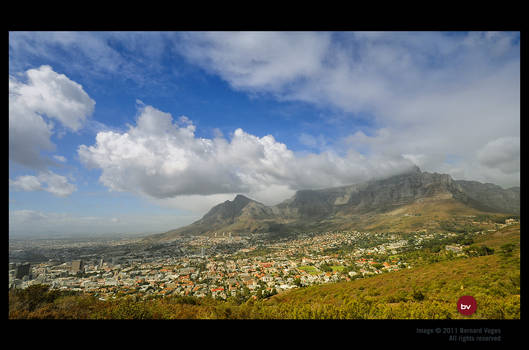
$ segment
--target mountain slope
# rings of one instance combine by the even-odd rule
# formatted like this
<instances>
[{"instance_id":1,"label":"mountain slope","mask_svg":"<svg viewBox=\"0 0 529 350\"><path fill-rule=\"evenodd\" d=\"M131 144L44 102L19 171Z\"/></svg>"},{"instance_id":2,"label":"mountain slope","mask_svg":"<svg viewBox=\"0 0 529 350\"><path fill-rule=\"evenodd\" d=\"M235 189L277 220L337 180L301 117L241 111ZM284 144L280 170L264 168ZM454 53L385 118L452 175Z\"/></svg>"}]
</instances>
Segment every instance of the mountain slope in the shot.
<instances>
[{"instance_id":1,"label":"mountain slope","mask_svg":"<svg viewBox=\"0 0 529 350\"><path fill-rule=\"evenodd\" d=\"M493 255L451 258L438 262L346 282L324 284L290 290L262 300L251 299L243 303L192 297L171 297L136 300L130 297L111 299L104 301L92 296L63 296L55 291L51 293L37 285L24 289L15 289L9 291L9 319L185 319L473 319L520 319L520 225L514 225L482 237L475 243L495 249ZM476 300L478 306L475 313L469 316L463 316L457 310L457 300L463 295L472 295ZM513 248L508 255L503 247L509 243ZM442 254L428 252L423 249L423 254Z\"/></svg>"},{"instance_id":2,"label":"mountain slope","mask_svg":"<svg viewBox=\"0 0 529 350\"><path fill-rule=\"evenodd\" d=\"M313 191L309 190L299 191L293 197L277 206L292 214L296 213L300 217L322 217L332 214L360 214L376 212L381 213L416 201L425 198L447 199L452 198L480 211L515 214L519 214L519 188L513 188L505 190L496 185L470 181L454 180L447 174L421 172L418 167L414 167L411 171L384 179L370 181L355 185Z\"/></svg>"},{"instance_id":3,"label":"mountain slope","mask_svg":"<svg viewBox=\"0 0 529 350\"><path fill-rule=\"evenodd\" d=\"M237 195L233 201L226 201L215 206L209 211L199 220L187 226L161 234L151 236L150 238L162 240L166 240L181 235L208 233L220 231L223 232L240 231L252 232L265 227L259 224L259 221L275 218L271 209L263 204L248 198L242 195Z\"/></svg>"},{"instance_id":4,"label":"mountain slope","mask_svg":"<svg viewBox=\"0 0 529 350\"><path fill-rule=\"evenodd\" d=\"M460 188L463 193L467 196L467 200L472 203L471 205L479 209L487 211L494 211L504 213L509 213L520 214L520 187L513 187L505 190L496 185L488 183L484 184L474 181L457 180L456 183Z\"/></svg>"},{"instance_id":5,"label":"mountain slope","mask_svg":"<svg viewBox=\"0 0 529 350\"><path fill-rule=\"evenodd\" d=\"M300 310L296 313L290 314L292 318L377 318L426 319L430 318L473 319L499 319L520 317L520 225L514 225L477 239L476 245L484 245L494 249L494 255L452 259L439 262L351 281L319 285L283 292L263 302L263 315L268 308L279 314L278 310ZM477 312L470 317L457 313L456 302L461 295L473 295L478 302ZM512 243L515 247L511 255L503 255L501 246ZM414 296L420 291L420 299Z\"/></svg>"},{"instance_id":6,"label":"mountain slope","mask_svg":"<svg viewBox=\"0 0 529 350\"><path fill-rule=\"evenodd\" d=\"M416 166L407 172L383 179L373 180L353 185L317 190L301 190L296 192L294 196L274 206L268 206L238 194L233 201L227 201L214 207L199 220L189 225L154 237L161 239L170 239L183 234L206 234L219 231L224 232L283 232L309 230L320 231L342 229L387 229L394 226L396 221L391 218L399 213L399 208L418 216L423 212L432 214L415 220L414 226L405 228L417 228L436 218L442 218L448 215L477 215L482 213L493 214L520 214L520 196L519 187L505 190L496 185L479 183L474 181L453 180L449 175L423 172Z\"/></svg>"}]
</instances>

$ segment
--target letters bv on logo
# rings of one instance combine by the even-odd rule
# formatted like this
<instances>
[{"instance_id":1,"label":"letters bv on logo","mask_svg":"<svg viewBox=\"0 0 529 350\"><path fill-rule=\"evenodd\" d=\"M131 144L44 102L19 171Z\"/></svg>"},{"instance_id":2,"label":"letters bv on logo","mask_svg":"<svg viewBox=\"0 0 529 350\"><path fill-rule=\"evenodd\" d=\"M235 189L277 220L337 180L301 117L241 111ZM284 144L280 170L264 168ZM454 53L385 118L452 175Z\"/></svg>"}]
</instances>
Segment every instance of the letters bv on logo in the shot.
<instances>
[{"instance_id":1,"label":"letters bv on logo","mask_svg":"<svg viewBox=\"0 0 529 350\"><path fill-rule=\"evenodd\" d=\"M459 312L464 315L469 315L473 314L476 310L477 306L477 303L475 299L471 296L464 296L460 297L457 304Z\"/></svg>"}]
</instances>

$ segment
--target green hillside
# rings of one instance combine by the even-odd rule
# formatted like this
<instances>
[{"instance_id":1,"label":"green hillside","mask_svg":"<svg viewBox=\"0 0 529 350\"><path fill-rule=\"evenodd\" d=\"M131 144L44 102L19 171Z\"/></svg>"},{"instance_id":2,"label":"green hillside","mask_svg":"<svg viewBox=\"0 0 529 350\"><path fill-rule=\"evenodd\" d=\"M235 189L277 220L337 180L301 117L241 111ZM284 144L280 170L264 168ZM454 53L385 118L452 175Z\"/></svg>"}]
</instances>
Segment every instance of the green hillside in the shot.
<instances>
[{"instance_id":1,"label":"green hillside","mask_svg":"<svg viewBox=\"0 0 529 350\"><path fill-rule=\"evenodd\" d=\"M9 318L76 318L117 319L121 318L146 319L200 318L226 319L520 319L520 225L514 225L480 237L469 247L464 257L460 257L434 252L428 249L420 251L416 260L420 266L409 269L385 273L371 277L347 282L306 287L285 292L266 299L241 301L235 300L221 301L188 297L172 297L148 300L137 300L130 298L120 298L109 301L101 301L93 297L66 295L37 286L20 291L11 291L9 301ZM477 312L470 316L461 316L456 309L457 300L464 295L472 295L477 301ZM436 253L441 261L434 263L428 263Z\"/></svg>"},{"instance_id":2,"label":"green hillside","mask_svg":"<svg viewBox=\"0 0 529 350\"><path fill-rule=\"evenodd\" d=\"M329 316L333 318L416 318L420 319L443 318L499 319L520 317L520 227L518 226L506 228L477 240L471 248L485 246L494 250L494 254L482 256L459 258L367 278L348 282L315 286L295 290L275 296L264 302L265 308L269 307L278 311L296 310L293 316L304 318L317 318ZM470 317L460 315L456 308L458 298L464 295L474 296L478 304L477 312Z\"/></svg>"}]
</instances>

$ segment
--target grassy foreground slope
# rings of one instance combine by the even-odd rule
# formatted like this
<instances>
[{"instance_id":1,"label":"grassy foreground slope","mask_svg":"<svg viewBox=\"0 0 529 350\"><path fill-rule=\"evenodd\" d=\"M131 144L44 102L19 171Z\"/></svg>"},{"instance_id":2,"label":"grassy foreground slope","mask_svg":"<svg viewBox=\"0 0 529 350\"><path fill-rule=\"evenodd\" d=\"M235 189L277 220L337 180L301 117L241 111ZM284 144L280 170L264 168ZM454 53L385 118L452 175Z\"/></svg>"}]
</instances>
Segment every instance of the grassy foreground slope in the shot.
<instances>
[{"instance_id":1,"label":"grassy foreground slope","mask_svg":"<svg viewBox=\"0 0 529 350\"><path fill-rule=\"evenodd\" d=\"M277 295L266 301L264 305L284 310L295 310L294 317L311 318L378 318L389 319L393 318L416 319L447 318L495 319L520 318L520 225L515 225L485 236L476 241L476 246L484 245L493 249L495 253L491 255L454 259L349 282L322 285L299 289ZM477 312L471 316L461 316L456 307L457 300L464 295L472 295L478 302Z\"/></svg>"},{"instance_id":2,"label":"grassy foreground slope","mask_svg":"<svg viewBox=\"0 0 529 350\"><path fill-rule=\"evenodd\" d=\"M129 297L104 302L92 297L67 295L37 287L23 291L11 291L9 301L9 318L75 318L108 319L190 319L195 318L212 319L520 319L520 225L515 225L484 236L475 242L476 247L483 245L495 251L490 255L456 258L400 271L386 273L372 277L348 282L320 285L293 290L262 300L249 300L241 304L234 301L227 302L186 297L172 297L149 300L136 300ZM457 300L464 295L472 295L477 301L477 312L470 316L460 315L456 307Z\"/></svg>"}]
</instances>

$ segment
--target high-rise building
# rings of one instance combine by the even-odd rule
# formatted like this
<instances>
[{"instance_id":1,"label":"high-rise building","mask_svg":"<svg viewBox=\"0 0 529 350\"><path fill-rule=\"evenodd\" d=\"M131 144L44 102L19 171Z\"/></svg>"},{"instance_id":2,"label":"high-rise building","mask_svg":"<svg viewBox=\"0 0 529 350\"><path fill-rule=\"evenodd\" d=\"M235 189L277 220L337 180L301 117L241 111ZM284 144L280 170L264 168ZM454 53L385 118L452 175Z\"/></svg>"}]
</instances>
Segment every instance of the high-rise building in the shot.
<instances>
[{"instance_id":1,"label":"high-rise building","mask_svg":"<svg viewBox=\"0 0 529 350\"><path fill-rule=\"evenodd\" d=\"M74 273L83 272L84 270L84 265L82 260L73 260L71 266L71 272Z\"/></svg>"},{"instance_id":2,"label":"high-rise building","mask_svg":"<svg viewBox=\"0 0 529 350\"><path fill-rule=\"evenodd\" d=\"M15 278L20 279L21 279L25 276L29 276L30 274L30 264L28 263L24 264L21 264L16 267L16 271Z\"/></svg>"}]
</instances>

